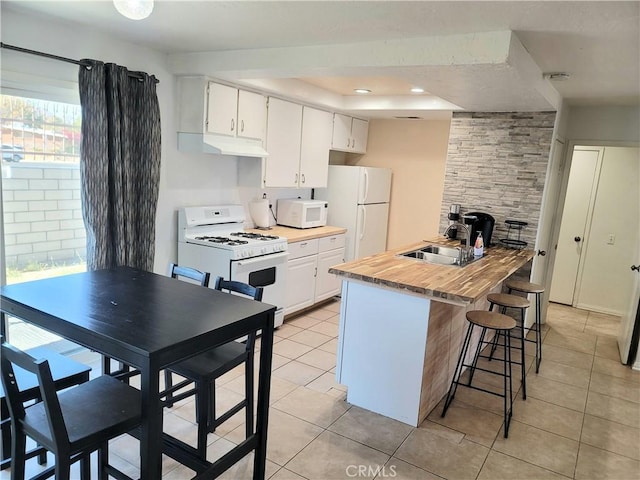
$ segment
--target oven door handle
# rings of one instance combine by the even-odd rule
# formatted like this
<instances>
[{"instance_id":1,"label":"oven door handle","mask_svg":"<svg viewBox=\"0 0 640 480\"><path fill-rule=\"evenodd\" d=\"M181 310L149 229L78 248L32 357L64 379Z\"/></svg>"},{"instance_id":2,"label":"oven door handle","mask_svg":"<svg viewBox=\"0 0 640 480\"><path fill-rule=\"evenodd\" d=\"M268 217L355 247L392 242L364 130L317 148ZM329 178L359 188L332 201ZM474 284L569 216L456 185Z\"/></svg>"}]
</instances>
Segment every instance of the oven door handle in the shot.
<instances>
[{"instance_id":1,"label":"oven door handle","mask_svg":"<svg viewBox=\"0 0 640 480\"><path fill-rule=\"evenodd\" d=\"M274 264L284 263L289 255L289 252L279 252L281 253L270 254L252 258L240 260L235 262L237 266L245 266L263 262L268 262L273 265Z\"/></svg>"}]
</instances>

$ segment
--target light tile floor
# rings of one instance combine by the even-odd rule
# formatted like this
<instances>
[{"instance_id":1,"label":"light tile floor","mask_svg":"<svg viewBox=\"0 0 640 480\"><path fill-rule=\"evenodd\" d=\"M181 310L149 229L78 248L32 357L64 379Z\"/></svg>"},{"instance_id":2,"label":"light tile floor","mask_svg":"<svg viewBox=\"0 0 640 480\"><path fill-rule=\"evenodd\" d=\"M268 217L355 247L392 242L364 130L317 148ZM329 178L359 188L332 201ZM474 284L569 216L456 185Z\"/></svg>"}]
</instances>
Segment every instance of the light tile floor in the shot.
<instances>
[{"instance_id":1,"label":"light tile floor","mask_svg":"<svg viewBox=\"0 0 640 480\"><path fill-rule=\"evenodd\" d=\"M629 480L640 479L640 373L620 364L616 344L617 318L552 304L544 327L543 360L538 375L531 369L533 357L528 357L527 401L517 396L508 440L502 437L502 399L461 387L445 418L440 418L441 404L417 429L348 404L345 387L335 383L335 356L338 332L339 302L333 302L289 320L275 332L266 476L274 480L311 479L325 480L357 478L434 479L535 479L556 478ZM189 398L165 413L165 429L185 441L195 442L194 402ZM244 438L244 414L240 413L209 436L208 454L211 459L223 454ZM135 476L137 472L138 443L132 437L124 436L112 442L111 461ZM243 393L243 368L238 368L221 378L218 385L219 407L230 405ZM194 473L165 456L163 464L164 480L189 479ZM251 478L252 464L249 457L224 474L225 479ZM77 356L100 371L96 357L86 353ZM6 470L0 476L2 480L10 478ZM37 465L30 465L32 473L38 470Z\"/></svg>"}]
</instances>

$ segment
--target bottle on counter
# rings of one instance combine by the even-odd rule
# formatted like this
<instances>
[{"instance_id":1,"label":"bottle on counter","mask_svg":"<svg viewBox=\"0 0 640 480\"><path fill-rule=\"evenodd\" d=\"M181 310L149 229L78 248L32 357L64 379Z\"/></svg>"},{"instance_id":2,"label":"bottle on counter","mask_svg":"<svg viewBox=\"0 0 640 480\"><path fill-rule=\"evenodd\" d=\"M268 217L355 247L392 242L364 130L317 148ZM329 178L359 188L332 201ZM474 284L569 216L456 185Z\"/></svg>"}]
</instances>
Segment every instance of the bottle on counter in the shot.
<instances>
[{"instance_id":1,"label":"bottle on counter","mask_svg":"<svg viewBox=\"0 0 640 480\"><path fill-rule=\"evenodd\" d=\"M484 244L482 234L483 233L479 232L478 233L474 246L474 257L481 257L483 256Z\"/></svg>"}]
</instances>

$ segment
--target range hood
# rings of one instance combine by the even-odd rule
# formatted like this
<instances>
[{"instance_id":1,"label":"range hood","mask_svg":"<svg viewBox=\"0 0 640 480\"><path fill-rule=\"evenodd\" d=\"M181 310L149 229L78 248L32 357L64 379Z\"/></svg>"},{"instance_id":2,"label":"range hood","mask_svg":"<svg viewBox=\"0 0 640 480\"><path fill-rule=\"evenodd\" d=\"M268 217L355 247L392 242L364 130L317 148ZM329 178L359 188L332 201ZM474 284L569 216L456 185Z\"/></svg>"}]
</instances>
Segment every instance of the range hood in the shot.
<instances>
[{"instance_id":1,"label":"range hood","mask_svg":"<svg viewBox=\"0 0 640 480\"><path fill-rule=\"evenodd\" d=\"M262 141L214 134L208 134L188 133L178 132L178 150L188 152L196 152L247 157L269 157L268 153L262 146Z\"/></svg>"}]
</instances>

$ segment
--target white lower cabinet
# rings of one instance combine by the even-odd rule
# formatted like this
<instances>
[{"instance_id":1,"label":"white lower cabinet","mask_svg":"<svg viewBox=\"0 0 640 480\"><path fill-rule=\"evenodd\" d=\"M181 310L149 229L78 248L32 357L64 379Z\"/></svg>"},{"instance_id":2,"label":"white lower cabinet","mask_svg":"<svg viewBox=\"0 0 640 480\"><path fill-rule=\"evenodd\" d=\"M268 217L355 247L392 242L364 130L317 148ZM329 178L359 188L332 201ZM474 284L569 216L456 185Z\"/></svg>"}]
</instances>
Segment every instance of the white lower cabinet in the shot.
<instances>
[{"instance_id":1,"label":"white lower cabinet","mask_svg":"<svg viewBox=\"0 0 640 480\"><path fill-rule=\"evenodd\" d=\"M329 267L344 262L344 250L345 234L340 234L311 240L291 243L287 246L289 254L287 280L288 285L286 298L285 315L301 310L340 293L341 282L338 276L328 273Z\"/></svg>"}]
</instances>

